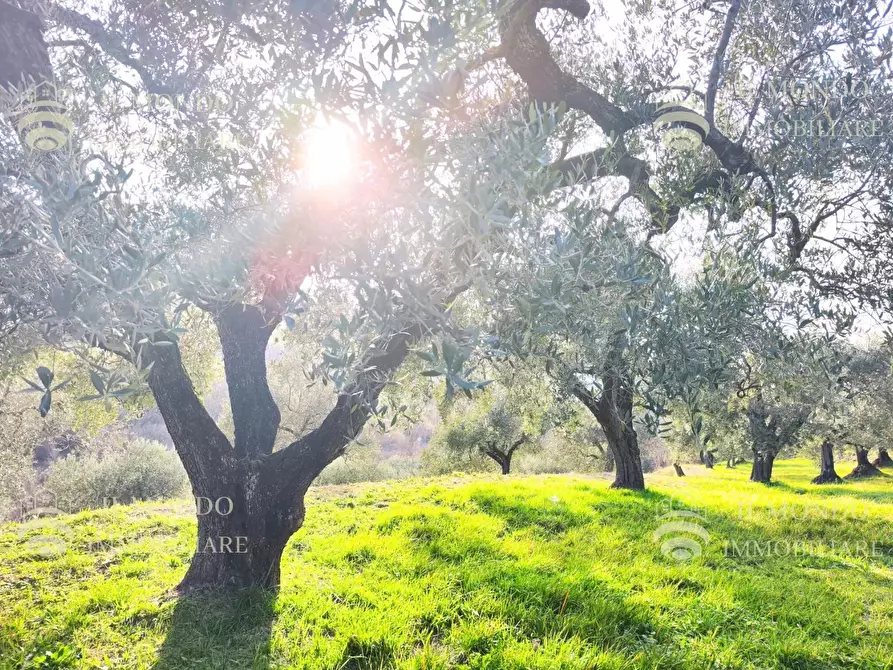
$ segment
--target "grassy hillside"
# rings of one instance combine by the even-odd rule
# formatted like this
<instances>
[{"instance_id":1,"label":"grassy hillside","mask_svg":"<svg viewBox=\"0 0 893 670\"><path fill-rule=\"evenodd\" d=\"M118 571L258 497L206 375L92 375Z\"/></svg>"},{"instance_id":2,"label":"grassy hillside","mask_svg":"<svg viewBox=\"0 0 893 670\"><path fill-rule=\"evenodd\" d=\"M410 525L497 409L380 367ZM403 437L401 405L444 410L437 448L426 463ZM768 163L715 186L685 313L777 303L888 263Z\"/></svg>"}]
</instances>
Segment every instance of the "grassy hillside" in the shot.
<instances>
[{"instance_id":1,"label":"grassy hillside","mask_svg":"<svg viewBox=\"0 0 893 670\"><path fill-rule=\"evenodd\" d=\"M648 477L648 493L609 491L607 481L580 476L458 477L318 489L311 493L306 524L285 550L282 590L275 602L256 594L232 600L199 599L177 602L168 592L183 574L193 546L194 530L189 502L135 505L63 517L55 532L63 534L69 550L53 557L35 555L32 524L0 526L0 669L13 668L419 668L661 668L799 668L893 668L893 478L834 487L811 487L815 467L804 461L778 463L772 488L747 483L747 467L709 471L688 465L684 480L665 472ZM697 540L704 553L685 561L663 553L661 542L681 536ZM664 526L676 519L696 524L709 538ZM666 513L687 510L699 516L665 517ZM655 531L669 531L656 542Z\"/></svg>"}]
</instances>

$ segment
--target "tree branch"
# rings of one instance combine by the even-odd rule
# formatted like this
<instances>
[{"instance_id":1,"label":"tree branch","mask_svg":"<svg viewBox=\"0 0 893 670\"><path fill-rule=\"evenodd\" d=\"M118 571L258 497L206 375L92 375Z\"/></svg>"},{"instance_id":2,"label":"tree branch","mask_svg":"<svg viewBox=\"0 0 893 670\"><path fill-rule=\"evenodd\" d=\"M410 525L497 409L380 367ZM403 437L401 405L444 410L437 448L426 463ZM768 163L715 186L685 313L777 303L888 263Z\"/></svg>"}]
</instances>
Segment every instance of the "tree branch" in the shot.
<instances>
[{"instance_id":1,"label":"tree branch","mask_svg":"<svg viewBox=\"0 0 893 670\"><path fill-rule=\"evenodd\" d=\"M630 190L648 210L652 218L653 234L668 231L677 222L681 210L697 196L722 183L723 176L720 170L707 173L675 202L669 203L649 186L650 168L644 160L627 154L620 139L626 131L651 120L653 109L643 114L626 112L572 76L563 72L552 55L547 40L535 23L537 13L544 8L561 8L581 19L588 15L589 7L587 0L525 0L501 25L501 44L498 51L527 85L531 97L541 102L552 103L564 102L590 116L608 136L616 138L614 146L557 162L552 166L575 183L584 175L590 180L601 174L619 174L630 179ZM704 142L715 153L726 172L731 174L764 173L745 149L720 133L712 126ZM617 153L612 161L611 152ZM721 43L723 53L726 45Z\"/></svg>"},{"instance_id":2,"label":"tree branch","mask_svg":"<svg viewBox=\"0 0 893 670\"><path fill-rule=\"evenodd\" d=\"M723 61L740 7L740 0L732 0L726 19L723 32L714 54L714 58L708 81L708 85L705 100L705 117L712 127L714 123L715 104L718 84L723 68Z\"/></svg>"},{"instance_id":3,"label":"tree branch","mask_svg":"<svg viewBox=\"0 0 893 670\"><path fill-rule=\"evenodd\" d=\"M506 455L509 459L513 456L514 452L529 440L530 436L524 434L512 444L510 448L507 450Z\"/></svg>"},{"instance_id":4,"label":"tree branch","mask_svg":"<svg viewBox=\"0 0 893 670\"><path fill-rule=\"evenodd\" d=\"M179 92L170 87L161 84L156 81L147 67L131 55L124 46L120 37L108 31L102 23L86 15L55 3L48 3L48 15L72 30L86 33L113 59L137 72L150 94L169 95Z\"/></svg>"},{"instance_id":5,"label":"tree branch","mask_svg":"<svg viewBox=\"0 0 893 670\"><path fill-rule=\"evenodd\" d=\"M527 0L517 4L517 8L501 22L501 51L510 67L518 74L527 85L531 97L539 101L558 103L564 101L570 106L585 112L609 135L619 136L644 121L626 113L601 95L563 72L551 54L548 42L536 25L536 15L544 8L564 9L580 20L585 18L589 11L589 4L584 0Z\"/></svg>"},{"instance_id":6,"label":"tree branch","mask_svg":"<svg viewBox=\"0 0 893 670\"><path fill-rule=\"evenodd\" d=\"M278 314L269 318L260 307L232 302L214 314L223 354L225 371L234 424L235 452L238 457L261 454L268 454L272 452L281 419L281 415L268 386L265 353L270 336L281 320Z\"/></svg>"},{"instance_id":7,"label":"tree branch","mask_svg":"<svg viewBox=\"0 0 893 670\"><path fill-rule=\"evenodd\" d=\"M137 353L141 367L151 367L147 381L170 436L188 474L191 482L208 481L209 473L219 468L219 462L231 459L234 455L231 444L201 402L183 365L179 347L176 341L157 332L153 337L154 341L141 344ZM126 351L110 347L105 341L94 337L86 341L89 345L113 354L135 365L138 359Z\"/></svg>"},{"instance_id":8,"label":"tree branch","mask_svg":"<svg viewBox=\"0 0 893 670\"><path fill-rule=\"evenodd\" d=\"M423 327L417 324L387 338L383 345L370 355L354 385L339 396L335 406L328 414L320 426L284 449L271 455L267 466L271 471L280 473L280 480L299 490L310 484L329 463L344 453L345 447L357 436L372 413L380 394L407 356L411 346L423 336Z\"/></svg>"},{"instance_id":9,"label":"tree branch","mask_svg":"<svg viewBox=\"0 0 893 670\"><path fill-rule=\"evenodd\" d=\"M580 400L590 411L594 416L599 417L601 410L601 397L598 398L594 395L579 381L575 381L571 389L572 394Z\"/></svg>"},{"instance_id":10,"label":"tree branch","mask_svg":"<svg viewBox=\"0 0 893 670\"><path fill-rule=\"evenodd\" d=\"M172 343L166 346L151 344L144 345L141 352L142 361L152 365L148 383L175 447L192 482L211 481L211 472L222 471L221 462L232 458L234 454L229 442L201 402L183 365L178 344Z\"/></svg>"}]
</instances>

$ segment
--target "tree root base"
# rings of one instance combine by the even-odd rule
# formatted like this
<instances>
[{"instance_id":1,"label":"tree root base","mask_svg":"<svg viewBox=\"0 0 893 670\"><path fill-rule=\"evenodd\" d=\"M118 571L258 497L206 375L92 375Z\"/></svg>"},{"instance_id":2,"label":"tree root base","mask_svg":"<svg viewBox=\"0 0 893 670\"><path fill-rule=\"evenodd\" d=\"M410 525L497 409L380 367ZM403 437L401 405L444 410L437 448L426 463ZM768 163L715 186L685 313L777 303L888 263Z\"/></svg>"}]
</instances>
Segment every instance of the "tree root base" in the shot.
<instances>
[{"instance_id":1,"label":"tree root base","mask_svg":"<svg viewBox=\"0 0 893 670\"><path fill-rule=\"evenodd\" d=\"M848 480L869 478L881 476L884 476L884 473L874 466L870 464L860 464L851 472L849 474L845 475L843 479Z\"/></svg>"},{"instance_id":2,"label":"tree root base","mask_svg":"<svg viewBox=\"0 0 893 670\"><path fill-rule=\"evenodd\" d=\"M893 459L885 452L882 456L875 459L872 464L876 468L893 468Z\"/></svg>"}]
</instances>

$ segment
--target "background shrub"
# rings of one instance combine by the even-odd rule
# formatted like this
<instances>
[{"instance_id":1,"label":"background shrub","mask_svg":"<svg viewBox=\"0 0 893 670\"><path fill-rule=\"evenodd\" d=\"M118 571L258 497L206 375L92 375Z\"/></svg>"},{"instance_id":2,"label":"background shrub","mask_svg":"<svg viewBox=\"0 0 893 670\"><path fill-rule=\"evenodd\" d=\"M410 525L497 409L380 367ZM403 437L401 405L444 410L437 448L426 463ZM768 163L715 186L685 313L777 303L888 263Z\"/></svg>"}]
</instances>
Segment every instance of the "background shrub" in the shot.
<instances>
[{"instance_id":1,"label":"background shrub","mask_svg":"<svg viewBox=\"0 0 893 670\"><path fill-rule=\"evenodd\" d=\"M541 441L539 450L535 452L521 453L516 457L513 470L520 474L550 474L574 472L601 472L613 470L613 465L608 464L607 445L603 440L598 447L593 441L588 442L581 439L573 439L560 431L552 430Z\"/></svg>"},{"instance_id":2,"label":"background shrub","mask_svg":"<svg viewBox=\"0 0 893 670\"><path fill-rule=\"evenodd\" d=\"M106 500L113 498L123 504L138 500L151 500L183 495L188 490L186 474L176 454L168 450L160 443L142 439L135 439L123 451L110 453L102 457L93 455L79 458L70 457L54 462L47 471L43 486L56 494L60 509L69 512L104 506Z\"/></svg>"},{"instance_id":3,"label":"background shrub","mask_svg":"<svg viewBox=\"0 0 893 670\"><path fill-rule=\"evenodd\" d=\"M379 445L375 443L366 445L354 444L345 456L340 457L327 466L314 482L315 485L347 484L370 481L379 481L395 479L404 479L419 474L419 466L418 459L410 457L393 457L385 458L380 454Z\"/></svg>"}]
</instances>

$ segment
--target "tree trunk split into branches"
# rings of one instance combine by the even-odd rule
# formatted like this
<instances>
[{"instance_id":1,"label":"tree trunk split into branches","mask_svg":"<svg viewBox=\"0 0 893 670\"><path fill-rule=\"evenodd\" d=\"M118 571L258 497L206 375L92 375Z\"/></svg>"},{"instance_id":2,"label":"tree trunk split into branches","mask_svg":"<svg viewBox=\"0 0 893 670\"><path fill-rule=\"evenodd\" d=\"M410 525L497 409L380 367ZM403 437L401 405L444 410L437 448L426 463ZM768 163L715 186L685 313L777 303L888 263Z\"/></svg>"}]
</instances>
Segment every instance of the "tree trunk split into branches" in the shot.
<instances>
[{"instance_id":1,"label":"tree trunk split into branches","mask_svg":"<svg viewBox=\"0 0 893 670\"><path fill-rule=\"evenodd\" d=\"M522 445L528 441L529 435L521 435L509 448L504 450L492 443L487 445L483 451L484 454L499 464L503 475L510 475L511 462L514 454Z\"/></svg>"},{"instance_id":2,"label":"tree trunk split into branches","mask_svg":"<svg viewBox=\"0 0 893 670\"><path fill-rule=\"evenodd\" d=\"M373 349L354 387L345 391L319 427L279 452L272 453L280 416L267 386L264 350L277 320L268 320L258 306L230 305L214 313L220 336L235 426L235 445L231 445L202 405L182 364L178 347L173 341L144 346L143 359L154 363L148 381L177 452L185 466L197 504L198 536L196 552L179 589L184 594L208 589L253 587L274 588L279 584L279 560L289 537L301 527L304 517L304 495L312 482L326 466L339 456L362 428L387 381L408 354L410 344L421 336L421 327L391 335L379 349Z\"/></svg>"},{"instance_id":3,"label":"tree trunk split into branches","mask_svg":"<svg viewBox=\"0 0 893 670\"><path fill-rule=\"evenodd\" d=\"M812 480L812 484L827 484L842 483L842 480L835 470L833 448L833 444L829 439L825 439L822 444L821 449L821 470L819 475Z\"/></svg>"}]
</instances>

